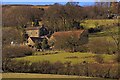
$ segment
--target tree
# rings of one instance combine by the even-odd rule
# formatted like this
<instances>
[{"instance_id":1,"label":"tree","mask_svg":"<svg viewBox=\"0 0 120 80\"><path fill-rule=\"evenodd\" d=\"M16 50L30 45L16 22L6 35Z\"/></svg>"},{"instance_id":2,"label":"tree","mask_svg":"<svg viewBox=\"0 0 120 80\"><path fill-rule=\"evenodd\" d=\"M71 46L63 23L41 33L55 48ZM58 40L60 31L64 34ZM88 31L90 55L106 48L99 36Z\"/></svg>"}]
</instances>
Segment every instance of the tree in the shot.
<instances>
[{"instance_id":1,"label":"tree","mask_svg":"<svg viewBox=\"0 0 120 80\"><path fill-rule=\"evenodd\" d=\"M4 46L2 49L3 53L2 51L2 55L3 59L9 58L22 57L30 55L32 55L33 51L32 49L27 46Z\"/></svg>"},{"instance_id":2,"label":"tree","mask_svg":"<svg viewBox=\"0 0 120 80\"><path fill-rule=\"evenodd\" d=\"M95 38L89 41L88 45L89 49L92 53L101 54L115 54L116 52L116 46L114 42L109 40L108 39L103 37L104 38L101 37L97 37L99 38Z\"/></svg>"},{"instance_id":3,"label":"tree","mask_svg":"<svg viewBox=\"0 0 120 80\"><path fill-rule=\"evenodd\" d=\"M44 36L48 34L48 32L47 28L43 25L42 26L40 29L40 36Z\"/></svg>"},{"instance_id":4,"label":"tree","mask_svg":"<svg viewBox=\"0 0 120 80\"><path fill-rule=\"evenodd\" d=\"M119 4L116 0L115 2L111 2L110 5L110 12L113 14L118 14L118 11L119 7L118 6Z\"/></svg>"},{"instance_id":5,"label":"tree","mask_svg":"<svg viewBox=\"0 0 120 80\"><path fill-rule=\"evenodd\" d=\"M84 18L91 19L91 18L94 19L106 19L110 13L110 2L95 2L95 5L89 6L87 6L83 7L82 13L83 12L84 13L83 16Z\"/></svg>"},{"instance_id":6,"label":"tree","mask_svg":"<svg viewBox=\"0 0 120 80\"><path fill-rule=\"evenodd\" d=\"M78 38L74 37L74 35L72 35L68 38L67 38L65 46L69 48L71 52L75 52L77 47L80 45L80 42Z\"/></svg>"},{"instance_id":7,"label":"tree","mask_svg":"<svg viewBox=\"0 0 120 80\"><path fill-rule=\"evenodd\" d=\"M69 34L69 31L68 34L58 35L55 36L55 39L54 37L49 40L49 42L52 46L53 44L53 49L62 50L73 52L80 51L84 51L85 48L81 48L83 47L83 45L81 41L78 37L78 35L74 34ZM63 35L64 35L64 36L63 37Z\"/></svg>"},{"instance_id":8,"label":"tree","mask_svg":"<svg viewBox=\"0 0 120 80\"><path fill-rule=\"evenodd\" d=\"M61 20L62 22L61 17L62 11L64 11L63 6L59 4L54 4L54 5L47 9L45 12L43 20L46 25L47 26L49 30L54 31L59 31L61 27L62 28L64 28L60 25L62 25L61 22L62 24ZM51 13L52 13L52 14L51 15Z\"/></svg>"},{"instance_id":9,"label":"tree","mask_svg":"<svg viewBox=\"0 0 120 80\"><path fill-rule=\"evenodd\" d=\"M15 28L7 27L5 28L3 28L2 31L3 39L2 37L2 42L3 46L6 45L10 45L10 44L13 40L13 42L19 44L23 42L22 31Z\"/></svg>"},{"instance_id":10,"label":"tree","mask_svg":"<svg viewBox=\"0 0 120 80\"><path fill-rule=\"evenodd\" d=\"M72 69L72 66L71 61L68 61L64 63L65 67L65 73L66 75L70 75L72 72L71 73Z\"/></svg>"},{"instance_id":11,"label":"tree","mask_svg":"<svg viewBox=\"0 0 120 80\"><path fill-rule=\"evenodd\" d=\"M37 41L35 41L35 45L36 49L41 49L41 43Z\"/></svg>"},{"instance_id":12,"label":"tree","mask_svg":"<svg viewBox=\"0 0 120 80\"><path fill-rule=\"evenodd\" d=\"M107 29L109 35L113 40L116 46L117 52L118 56L119 55L120 49L120 26L119 28L120 23L118 23L117 31L114 31L110 29Z\"/></svg>"},{"instance_id":13,"label":"tree","mask_svg":"<svg viewBox=\"0 0 120 80\"><path fill-rule=\"evenodd\" d=\"M96 11L95 11L97 19L98 18L103 18L103 19L107 18L107 17L109 14L108 10L109 12L110 9L110 2L96 2L95 7L96 7Z\"/></svg>"},{"instance_id":14,"label":"tree","mask_svg":"<svg viewBox=\"0 0 120 80\"><path fill-rule=\"evenodd\" d=\"M48 47L48 42L46 38L44 38L41 44L41 47L43 50L48 49L49 45Z\"/></svg>"},{"instance_id":15,"label":"tree","mask_svg":"<svg viewBox=\"0 0 120 80\"><path fill-rule=\"evenodd\" d=\"M36 19L40 20L44 13L44 10L39 9L35 8L31 8L30 6L17 6L13 7L8 7L10 8L5 7L4 6L3 11L2 15L3 13L2 17L3 21L3 26L9 26L20 27L18 26L23 27L25 25L26 25L30 23Z\"/></svg>"},{"instance_id":16,"label":"tree","mask_svg":"<svg viewBox=\"0 0 120 80\"><path fill-rule=\"evenodd\" d=\"M74 22L80 22L81 18L82 18L81 15L81 7L80 6L72 5L66 5L68 4L65 5L55 4L49 8L45 11L44 20L43 20L46 25L47 26L49 30L56 31L63 31L64 29L64 31L73 29L75 27L73 26Z\"/></svg>"},{"instance_id":17,"label":"tree","mask_svg":"<svg viewBox=\"0 0 120 80\"><path fill-rule=\"evenodd\" d=\"M67 26L68 30L70 30L74 28L73 24L76 22L78 22L78 24L81 20L82 19L84 18L80 15L82 15L82 8L80 6L76 5L70 3L69 5L69 3L64 6L67 16L66 17L66 23L70 24L68 25Z\"/></svg>"},{"instance_id":18,"label":"tree","mask_svg":"<svg viewBox=\"0 0 120 80\"><path fill-rule=\"evenodd\" d=\"M79 2L67 2L66 5L68 5L79 6Z\"/></svg>"}]
</instances>

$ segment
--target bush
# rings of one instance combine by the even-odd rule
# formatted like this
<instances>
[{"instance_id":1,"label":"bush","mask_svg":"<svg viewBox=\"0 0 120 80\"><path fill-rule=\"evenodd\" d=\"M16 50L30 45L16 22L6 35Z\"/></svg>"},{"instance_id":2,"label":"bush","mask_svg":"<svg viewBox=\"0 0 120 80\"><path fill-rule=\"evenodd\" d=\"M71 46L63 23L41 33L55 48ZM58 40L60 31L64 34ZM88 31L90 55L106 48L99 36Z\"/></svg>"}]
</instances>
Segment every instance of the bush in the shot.
<instances>
[{"instance_id":1,"label":"bush","mask_svg":"<svg viewBox=\"0 0 120 80\"><path fill-rule=\"evenodd\" d=\"M63 63L59 62L51 63L48 61L37 62L31 63L28 61L22 61L10 60L8 61L6 60L5 64L2 65L3 71L10 72L28 73L34 73L49 74L55 74L70 75L88 76L95 77L109 78L113 78L117 79L119 78L118 69L118 64L108 64L92 63L88 63L86 62L78 64L71 64L71 62L67 62Z\"/></svg>"},{"instance_id":2,"label":"bush","mask_svg":"<svg viewBox=\"0 0 120 80\"><path fill-rule=\"evenodd\" d=\"M65 67L63 63L58 61L53 64L54 68L53 71L58 74L64 74L64 69Z\"/></svg>"},{"instance_id":3,"label":"bush","mask_svg":"<svg viewBox=\"0 0 120 80\"><path fill-rule=\"evenodd\" d=\"M42 40L44 41L41 42L41 47L44 51L44 49L48 49L49 48L48 41L46 38Z\"/></svg>"},{"instance_id":4,"label":"bush","mask_svg":"<svg viewBox=\"0 0 120 80\"><path fill-rule=\"evenodd\" d=\"M88 47L85 45L80 45L82 46L77 46L75 50L81 52L87 52L88 51Z\"/></svg>"},{"instance_id":5,"label":"bush","mask_svg":"<svg viewBox=\"0 0 120 80\"><path fill-rule=\"evenodd\" d=\"M103 30L102 26L97 26L99 27L93 28L88 29L88 32L91 33L101 32Z\"/></svg>"},{"instance_id":6,"label":"bush","mask_svg":"<svg viewBox=\"0 0 120 80\"><path fill-rule=\"evenodd\" d=\"M30 55L32 55L33 52L32 49L26 46L5 46L7 47L3 47L3 58L9 58L22 57Z\"/></svg>"},{"instance_id":7,"label":"bush","mask_svg":"<svg viewBox=\"0 0 120 80\"><path fill-rule=\"evenodd\" d=\"M103 37L96 37L98 38L93 38L93 39L89 41L88 46L88 47L90 51L90 52L98 54L115 54L116 49L117 49L114 42L104 38L105 37L101 38Z\"/></svg>"},{"instance_id":8,"label":"bush","mask_svg":"<svg viewBox=\"0 0 120 80\"><path fill-rule=\"evenodd\" d=\"M120 78L120 72L119 68L120 68L119 64L113 64L115 65L111 65L111 67L109 77L112 78Z\"/></svg>"},{"instance_id":9,"label":"bush","mask_svg":"<svg viewBox=\"0 0 120 80\"><path fill-rule=\"evenodd\" d=\"M41 61L43 62L39 62L33 63L31 64L32 68L32 71L37 73L41 73L46 74L44 73L48 74L51 73L52 68L52 64L48 61Z\"/></svg>"},{"instance_id":10,"label":"bush","mask_svg":"<svg viewBox=\"0 0 120 80\"><path fill-rule=\"evenodd\" d=\"M3 71L12 72L17 72L21 73L26 72L30 72L30 64L29 66L30 62L28 61L21 61L11 60L8 62L6 62L6 66L5 64L1 66L5 66L3 68Z\"/></svg>"}]
</instances>

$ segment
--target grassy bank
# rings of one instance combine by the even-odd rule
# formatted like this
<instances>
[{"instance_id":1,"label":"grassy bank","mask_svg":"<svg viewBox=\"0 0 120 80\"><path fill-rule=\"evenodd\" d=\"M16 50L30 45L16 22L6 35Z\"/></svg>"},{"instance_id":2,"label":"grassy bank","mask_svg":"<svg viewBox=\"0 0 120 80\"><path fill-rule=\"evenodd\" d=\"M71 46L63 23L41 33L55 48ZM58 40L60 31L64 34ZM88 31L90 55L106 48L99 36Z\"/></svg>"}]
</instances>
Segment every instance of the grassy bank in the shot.
<instances>
[{"instance_id":1,"label":"grassy bank","mask_svg":"<svg viewBox=\"0 0 120 80\"><path fill-rule=\"evenodd\" d=\"M70 61L75 64L76 63L80 63L84 61L86 61L90 63L96 63L95 56L99 54L85 53L77 52L73 53L67 52L59 52L56 54L54 54L50 53L52 54L47 54L44 52L45 53L41 52L43 53L39 52L34 53L37 55L28 56L19 58L14 58L17 60L25 60L33 62L37 62L47 60L53 63L59 61L65 63L63 62ZM104 62L109 63L110 62L114 62L114 60L116 56L115 55L101 54L103 57Z\"/></svg>"}]
</instances>

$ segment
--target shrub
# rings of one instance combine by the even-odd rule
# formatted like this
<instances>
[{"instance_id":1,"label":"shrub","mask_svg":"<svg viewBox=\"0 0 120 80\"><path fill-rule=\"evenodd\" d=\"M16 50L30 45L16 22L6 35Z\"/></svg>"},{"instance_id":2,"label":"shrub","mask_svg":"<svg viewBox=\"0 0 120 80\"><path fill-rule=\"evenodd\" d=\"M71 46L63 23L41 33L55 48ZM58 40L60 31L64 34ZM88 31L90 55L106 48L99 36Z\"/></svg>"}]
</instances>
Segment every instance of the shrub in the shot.
<instances>
[{"instance_id":1,"label":"shrub","mask_svg":"<svg viewBox=\"0 0 120 80\"><path fill-rule=\"evenodd\" d=\"M12 62L11 61L11 59L9 58L3 58L2 61L2 69L4 72L8 72L9 71L8 67L8 63Z\"/></svg>"},{"instance_id":2,"label":"shrub","mask_svg":"<svg viewBox=\"0 0 120 80\"><path fill-rule=\"evenodd\" d=\"M72 74L72 66L71 61L68 61L64 63L65 67L64 72L64 74L68 75Z\"/></svg>"},{"instance_id":3,"label":"shrub","mask_svg":"<svg viewBox=\"0 0 120 80\"><path fill-rule=\"evenodd\" d=\"M26 46L5 46L7 47L3 47L3 58L9 58L22 57L30 55L32 55L33 52L32 49Z\"/></svg>"},{"instance_id":4,"label":"shrub","mask_svg":"<svg viewBox=\"0 0 120 80\"><path fill-rule=\"evenodd\" d=\"M116 50L116 47L114 42L104 38L101 37L97 38L99 37L96 38L92 38L94 39L90 40L88 44L87 44L89 49L92 53L101 54L114 54Z\"/></svg>"},{"instance_id":5,"label":"shrub","mask_svg":"<svg viewBox=\"0 0 120 80\"><path fill-rule=\"evenodd\" d=\"M48 49L49 48L48 41L45 37L41 43L41 47L44 51L44 49Z\"/></svg>"},{"instance_id":6,"label":"shrub","mask_svg":"<svg viewBox=\"0 0 120 80\"><path fill-rule=\"evenodd\" d=\"M120 65L116 64L108 64L92 63L88 63L86 62L78 64L71 64L71 62L67 62L63 63L59 62L51 63L49 61L35 62L31 63L28 61L24 61L8 60L10 61L6 60L6 64L1 65L3 66L3 71L10 72L28 73L34 73L49 74L55 74L70 75L88 76L95 77L109 78L113 78L117 79L119 78L118 67Z\"/></svg>"},{"instance_id":7,"label":"shrub","mask_svg":"<svg viewBox=\"0 0 120 80\"><path fill-rule=\"evenodd\" d=\"M12 72L20 72L21 73L26 72L30 72L30 63L31 62L27 61L22 60L22 61L11 60L7 62L6 60L6 64L1 65L3 66L3 71Z\"/></svg>"},{"instance_id":8,"label":"shrub","mask_svg":"<svg viewBox=\"0 0 120 80\"><path fill-rule=\"evenodd\" d=\"M52 64L48 61L44 61L40 62L36 62L31 64L31 68L32 72L39 73L43 73L44 75L44 73L48 74L52 72L50 71L54 68L52 68Z\"/></svg>"},{"instance_id":9,"label":"shrub","mask_svg":"<svg viewBox=\"0 0 120 80\"><path fill-rule=\"evenodd\" d=\"M120 72L119 68L120 68L119 64L112 64L110 70L110 72L109 77L112 78L120 78L120 74L119 76Z\"/></svg>"},{"instance_id":10,"label":"shrub","mask_svg":"<svg viewBox=\"0 0 120 80\"><path fill-rule=\"evenodd\" d=\"M80 65L78 64L74 64L73 67L73 75L80 75Z\"/></svg>"},{"instance_id":11,"label":"shrub","mask_svg":"<svg viewBox=\"0 0 120 80\"><path fill-rule=\"evenodd\" d=\"M101 32L103 29L103 27L101 26L97 26L99 27L93 28L88 29L88 32L91 33Z\"/></svg>"},{"instance_id":12,"label":"shrub","mask_svg":"<svg viewBox=\"0 0 120 80\"><path fill-rule=\"evenodd\" d=\"M54 72L52 73L60 74L64 74L64 71L65 67L63 63L58 61L53 64L54 68L52 71Z\"/></svg>"},{"instance_id":13,"label":"shrub","mask_svg":"<svg viewBox=\"0 0 120 80\"><path fill-rule=\"evenodd\" d=\"M88 47L85 45L79 45L81 46L77 46L75 50L81 52L87 52L88 51Z\"/></svg>"}]
</instances>

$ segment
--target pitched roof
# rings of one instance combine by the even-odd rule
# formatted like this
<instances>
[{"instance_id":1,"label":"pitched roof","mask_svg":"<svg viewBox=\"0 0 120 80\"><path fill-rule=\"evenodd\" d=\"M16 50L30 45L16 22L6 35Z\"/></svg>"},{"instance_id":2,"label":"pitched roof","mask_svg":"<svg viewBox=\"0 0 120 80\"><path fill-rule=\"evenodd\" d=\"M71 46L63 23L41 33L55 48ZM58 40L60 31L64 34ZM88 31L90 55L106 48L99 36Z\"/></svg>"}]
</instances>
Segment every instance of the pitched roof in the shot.
<instances>
[{"instance_id":1,"label":"pitched roof","mask_svg":"<svg viewBox=\"0 0 120 80\"><path fill-rule=\"evenodd\" d=\"M34 43L36 40L39 41L42 39L39 37L29 37Z\"/></svg>"},{"instance_id":2,"label":"pitched roof","mask_svg":"<svg viewBox=\"0 0 120 80\"><path fill-rule=\"evenodd\" d=\"M42 36L38 37L28 37L31 38L31 39L34 43L36 40L40 40L46 38L48 36Z\"/></svg>"},{"instance_id":3,"label":"pitched roof","mask_svg":"<svg viewBox=\"0 0 120 80\"><path fill-rule=\"evenodd\" d=\"M52 34L53 37L57 37L66 36L66 37L71 35L72 37L72 35L78 37L79 39L80 35L86 30L76 30L74 31L66 31L56 32Z\"/></svg>"}]
</instances>

